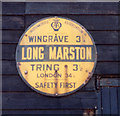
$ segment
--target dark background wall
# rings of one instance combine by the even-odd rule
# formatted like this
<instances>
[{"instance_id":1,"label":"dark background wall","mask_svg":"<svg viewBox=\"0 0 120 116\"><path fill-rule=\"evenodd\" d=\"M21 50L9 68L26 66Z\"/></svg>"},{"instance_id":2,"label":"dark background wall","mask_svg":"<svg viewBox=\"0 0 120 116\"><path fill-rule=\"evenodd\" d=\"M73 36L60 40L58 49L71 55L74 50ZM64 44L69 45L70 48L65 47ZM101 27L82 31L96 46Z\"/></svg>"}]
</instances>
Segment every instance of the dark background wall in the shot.
<instances>
[{"instance_id":1,"label":"dark background wall","mask_svg":"<svg viewBox=\"0 0 120 116\"><path fill-rule=\"evenodd\" d=\"M118 31L119 33L118 26L118 3L77 3L23 3L25 2L19 3L11 3L3 2L2 5L3 14L2 19L2 49L2 79L3 87L2 85L3 99L3 114L19 114L23 113L28 114L26 113L33 114L40 114L45 113L43 114L55 113L59 114L64 113L76 114L83 113L86 109L97 110L99 106L98 99L98 95L101 90L97 90L99 85L95 83L99 81L97 77L99 76L103 79L108 80L112 78L115 82L120 76L118 69L119 58L118 55L118 48L120 45L118 42ZM35 92L26 85L22 80L18 74L16 67L15 55L16 47L18 43L20 37L25 30L34 22L40 19L49 16L60 16L69 18L74 20L78 22L86 28L90 33L92 35L96 45L98 54L98 59L96 69L93 77L85 87L73 94L68 96L56 98L41 95ZM120 98L120 94L118 94L119 88L116 89L117 98ZM100 83L107 83L104 80ZM116 112L120 111L120 107ZM116 87L120 85L113 85Z\"/></svg>"}]
</instances>

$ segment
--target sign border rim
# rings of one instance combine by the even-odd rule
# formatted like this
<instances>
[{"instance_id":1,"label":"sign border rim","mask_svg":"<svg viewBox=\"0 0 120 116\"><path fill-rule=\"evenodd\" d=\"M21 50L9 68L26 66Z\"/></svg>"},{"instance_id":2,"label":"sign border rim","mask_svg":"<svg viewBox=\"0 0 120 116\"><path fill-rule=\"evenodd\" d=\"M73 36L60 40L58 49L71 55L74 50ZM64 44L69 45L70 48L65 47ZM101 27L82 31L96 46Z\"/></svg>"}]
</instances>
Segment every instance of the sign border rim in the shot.
<instances>
[{"instance_id":1,"label":"sign border rim","mask_svg":"<svg viewBox=\"0 0 120 116\"><path fill-rule=\"evenodd\" d=\"M17 45L15 58L16 60L16 64L17 70L20 76L26 85L32 89L32 90L36 91L36 92L41 94L44 95L55 97L59 97L66 96L72 94L73 94L82 88L87 84L88 84L88 83L91 79L95 70L97 62L97 49L95 45L95 42L93 38L89 32L88 32L86 28L76 21L72 19L66 17L58 16L52 16L48 17L42 18L36 21L29 26L28 27L23 33L20 38ZM87 77L84 83L74 90L63 94L56 94L58 95L54 94L51 94L40 91L36 89L27 82L20 71L19 66L17 60L17 56L18 46L20 43L23 37L30 28L39 22L46 19L54 18L55 17L56 17L68 20L73 22L77 24L81 27L83 28L81 29L84 29L90 37L93 43L93 45L95 49L95 59L94 66L91 72L90 76Z\"/></svg>"}]
</instances>

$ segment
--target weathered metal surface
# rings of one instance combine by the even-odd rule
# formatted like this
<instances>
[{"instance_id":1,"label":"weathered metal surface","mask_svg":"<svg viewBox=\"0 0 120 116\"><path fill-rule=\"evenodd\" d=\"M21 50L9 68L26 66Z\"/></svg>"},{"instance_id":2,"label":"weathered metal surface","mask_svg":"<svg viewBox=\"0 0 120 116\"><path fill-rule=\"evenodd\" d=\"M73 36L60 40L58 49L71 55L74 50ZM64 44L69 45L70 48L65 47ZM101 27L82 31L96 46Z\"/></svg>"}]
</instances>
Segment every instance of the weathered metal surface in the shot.
<instances>
[{"instance_id":1,"label":"weathered metal surface","mask_svg":"<svg viewBox=\"0 0 120 116\"><path fill-rule=\"evenodd\" d=\"M26 31L22 36L17 47L16 54L16 59L18 71L22 78L27 84L29 86L36 91L43 94L53 96L60 96L67 95L77 90L82 87L88 82L92 75L93 74L96 63L97 55L96 48L93 40L91 36L83 26L72 20L59 17L50 17L38 21L29 27Z\"/></svg>"}]
</instances>

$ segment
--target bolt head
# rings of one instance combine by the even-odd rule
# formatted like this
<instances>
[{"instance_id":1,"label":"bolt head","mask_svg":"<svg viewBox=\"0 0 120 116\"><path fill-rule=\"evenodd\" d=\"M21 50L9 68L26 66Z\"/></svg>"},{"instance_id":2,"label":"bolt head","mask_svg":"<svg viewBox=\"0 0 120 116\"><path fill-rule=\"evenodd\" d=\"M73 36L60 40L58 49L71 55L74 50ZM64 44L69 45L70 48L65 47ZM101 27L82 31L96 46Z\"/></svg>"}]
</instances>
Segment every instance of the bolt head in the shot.
<instances>
[{"instance_id":1,"label":"bolt head","mask_svg":"<svg viewBox=\"0 0 120 116\"><path fill-rule=\"evenodd\" d=\"M28 71L25 71L25 74L28 74Z\"/></svg>"},{"instance_id":2,"label":"bolt head","mask_svg":"<svg viewBox=\"0 0 120 116\"><path fill-rule=\"evenodd\" d=\"M21 65L20 62L17 62L17 65L20 66Z\"/></svg>"},{"instance_id":3,"label":"bolt head","mask_svg":"<svg viewBox=\"0 0 120 116\"><path fill-rule=\"evenodd\" d=\"M66 68L69 66L67 65L63 66Z\"/></svg>"}]
</instances>

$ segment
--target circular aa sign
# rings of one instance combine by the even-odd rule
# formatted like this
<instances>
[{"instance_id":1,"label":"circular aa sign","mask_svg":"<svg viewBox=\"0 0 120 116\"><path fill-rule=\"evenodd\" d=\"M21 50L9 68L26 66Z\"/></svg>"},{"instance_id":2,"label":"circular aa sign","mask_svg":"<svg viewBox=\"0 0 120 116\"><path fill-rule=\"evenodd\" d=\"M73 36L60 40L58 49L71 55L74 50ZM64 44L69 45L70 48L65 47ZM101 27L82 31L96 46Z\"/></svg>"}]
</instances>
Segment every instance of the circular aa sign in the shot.
<instances>
[{"instance_id":1,"label":"circular aa sign","mask_svg":"<svg viewBox=\"0 0 120 116\"><path fill-rule=\"evenodd\" d=\"M72 20L64 18L58 17L49 17L38 21L31 25L25 32L21 37L18 44L16 52L16 62L18 71L24 82L34 90L40 93L51 96L62 96L67 95L76 91L85 85L91 77L94 71L97 57L96 48L93 40L91 36L83 26L82 26L78 23Z\"/></svg>"}]
</instances>

